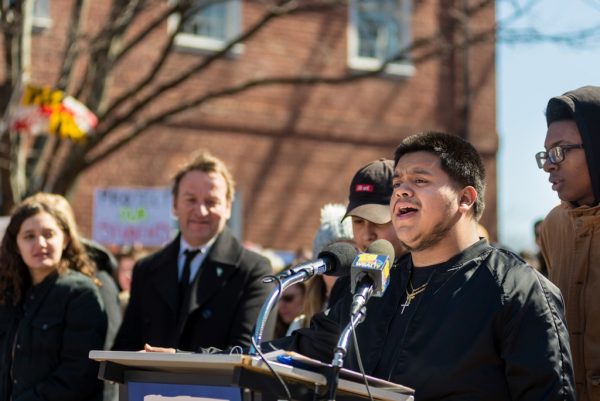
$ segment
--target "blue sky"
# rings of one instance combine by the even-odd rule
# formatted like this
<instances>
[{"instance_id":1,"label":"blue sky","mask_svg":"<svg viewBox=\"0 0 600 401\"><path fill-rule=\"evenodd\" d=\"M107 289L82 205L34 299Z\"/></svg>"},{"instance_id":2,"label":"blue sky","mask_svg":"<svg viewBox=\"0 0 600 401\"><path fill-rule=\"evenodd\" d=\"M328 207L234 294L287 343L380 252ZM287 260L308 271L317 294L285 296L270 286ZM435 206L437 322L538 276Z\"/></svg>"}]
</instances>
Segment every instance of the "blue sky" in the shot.
<instances>
[{"instance_id":1,"label":"blue sky","mask_svg":"<svg viewBox=\"0 0 600 401\"><path fill-rule=\"evenodd\" d=\"M551 190L547 174L537 168L533 154L542 149L546 130L544 111L549 98L585 85L600 85L600 40L591 40L587 45L577 47L554 43L512 44L499 42L497 46L497 127L500 138L500 149L498 162L499 241L517 251L524 249L534 249L532 225L535 220L542 217L559 202L557 195ZM597 24L600 19L600 0L539 0L526 16L517 22L522 26L532 26L545 33L576 31ZM500 20L511 10L515 3L528 3L523 0L516 1L497 0L497 15Z\"/></svg>"}]
</instances>

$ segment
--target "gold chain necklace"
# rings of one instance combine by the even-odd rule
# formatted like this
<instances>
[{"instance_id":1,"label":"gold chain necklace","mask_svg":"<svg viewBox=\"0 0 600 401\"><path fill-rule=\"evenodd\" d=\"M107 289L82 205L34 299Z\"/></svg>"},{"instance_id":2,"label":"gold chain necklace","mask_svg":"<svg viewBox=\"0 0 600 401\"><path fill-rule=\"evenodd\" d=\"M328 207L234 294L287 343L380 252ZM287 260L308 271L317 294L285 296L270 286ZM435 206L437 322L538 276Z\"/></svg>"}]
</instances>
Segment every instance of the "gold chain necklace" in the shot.
<instances>
[{"instance_id":1,"label":"gold chain necklace","mask_svg":"<svg viewBox=\"0 0 600 401\"><path fill-rule=\"evenodd\" d=\"M410 291L409 293L408 289L405 290L406 294L406 298L405 302L401 305L402 307L401 314L403 314L406 307L408 307L418 294L422 293L426 288L428 284L428 282L416 288L413 288L412 283L413 282L409 281Z\"/></svg>"}]
</instances>

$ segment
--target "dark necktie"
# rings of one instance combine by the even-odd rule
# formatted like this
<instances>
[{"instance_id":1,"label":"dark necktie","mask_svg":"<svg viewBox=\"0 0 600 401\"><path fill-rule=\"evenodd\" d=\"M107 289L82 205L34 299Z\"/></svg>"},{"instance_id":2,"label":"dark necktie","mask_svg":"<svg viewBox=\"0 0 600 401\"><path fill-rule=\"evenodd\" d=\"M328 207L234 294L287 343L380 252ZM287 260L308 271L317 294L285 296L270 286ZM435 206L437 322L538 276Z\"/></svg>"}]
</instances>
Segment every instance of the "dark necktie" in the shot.
<instances>
[{"instance_id":1,"label":"dark necktie","mask_svg":"<svg viewBox=\"0 0 600 401\"><path fill-rule=\"evenodd\" d=\"M192 250L188 249L184 251L185 259L182 276L179 282L178 299L178 309L180 317L187 307L184 304L187 298L189 301L190 281L190 275L191 265L192 261L199 252L200 254L200 249Z\"/></svg>"}]
</instances>

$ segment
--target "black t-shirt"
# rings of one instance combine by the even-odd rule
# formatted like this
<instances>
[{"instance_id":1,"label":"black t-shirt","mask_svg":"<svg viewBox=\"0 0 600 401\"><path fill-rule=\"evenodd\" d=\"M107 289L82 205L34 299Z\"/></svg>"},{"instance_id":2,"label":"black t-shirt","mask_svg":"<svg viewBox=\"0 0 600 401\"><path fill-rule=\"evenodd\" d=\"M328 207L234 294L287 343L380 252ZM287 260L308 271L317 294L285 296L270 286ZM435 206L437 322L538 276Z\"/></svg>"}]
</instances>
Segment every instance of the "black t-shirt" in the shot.
<instances>
[{"instance_id":1,"label":"black t-shirt","mask_svg":"<svg viewBox=\"0 0 600 401\"><path fill-rule=\"evenodd\" d=\"M407 327L412 318L412 316L424 297L428 296L427 286L435 271L447 267L451 261L443 263L419 268L412 267L410 277L403 295L398 303L395 310L395 314L388 329L388 333L394 333L394 335L387 336L385 349L395 349L403 342ZM395 353L391 352L383 355L377 367L393 365L393 361L389 360ZM412 299L407 302L407 297L412 292Z\"/></svg>"},{"instance_id":2,"label":"black t-shirt","mask_svg":"<svg viewBox=\"0 0 600 401\"><path fill-rule=\"evenodd\" d=\"M402 318L411 315L427 288L427 285L432 274L436 269L438 267L426 267L422 268L413 268L409 282L402 298L402 302L397 311L397 318Z\"/></svg>"}]
</instances>

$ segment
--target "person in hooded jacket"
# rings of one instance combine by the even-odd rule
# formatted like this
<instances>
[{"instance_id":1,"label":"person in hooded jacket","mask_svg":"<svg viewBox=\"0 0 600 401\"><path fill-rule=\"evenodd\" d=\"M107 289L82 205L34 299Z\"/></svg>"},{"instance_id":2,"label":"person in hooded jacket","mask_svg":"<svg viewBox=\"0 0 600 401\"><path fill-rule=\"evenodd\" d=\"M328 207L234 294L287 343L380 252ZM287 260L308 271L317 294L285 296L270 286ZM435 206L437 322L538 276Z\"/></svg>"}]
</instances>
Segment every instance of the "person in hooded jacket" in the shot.
<instances>
[{"instance_id":1,"label":"person in hooded jacket","mask_svg":"<svg viewBox=\"0 0 600 401\"><path fill-rule=\"evenodd\" d=\"M586 86L549 99L546 111L548 129L545 141L545 150L536 154L537 165L549 174L549 180L562 202L547 214L541 228L541 252L547 265L549 277L561 290L565 299L567 321L574 365L577 397L581 401L600 401L600 301L600 87Z\"/></svg>"}]
</instances>

